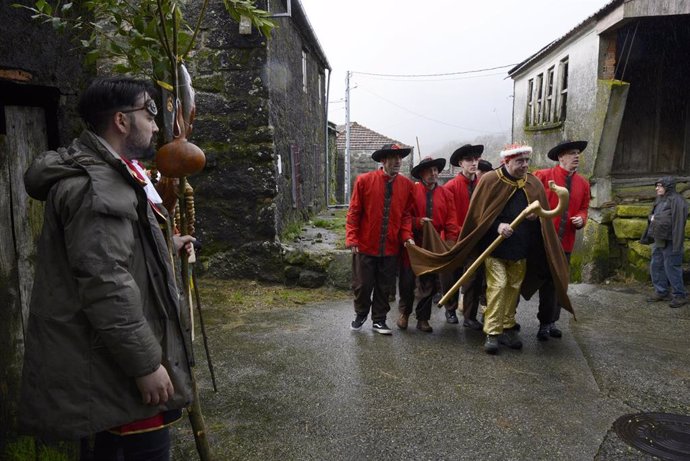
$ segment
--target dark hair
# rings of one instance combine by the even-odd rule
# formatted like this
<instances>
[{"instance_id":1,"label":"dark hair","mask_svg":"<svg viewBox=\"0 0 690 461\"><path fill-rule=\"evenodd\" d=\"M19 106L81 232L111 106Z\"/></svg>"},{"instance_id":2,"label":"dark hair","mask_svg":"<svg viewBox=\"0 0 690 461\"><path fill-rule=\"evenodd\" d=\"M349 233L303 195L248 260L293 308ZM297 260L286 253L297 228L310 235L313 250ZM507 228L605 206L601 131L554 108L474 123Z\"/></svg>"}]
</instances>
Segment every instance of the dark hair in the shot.
<instances>
[{"instance_id":1,"label":"dark hair","mask_svg":"<svg viewBox=\"0 0 690 461\"><path fill-rule=\"evenodd\" d=\"M79 114L89 129L100 135L106 129L108 120L116 110L133 107L137 103L137 99L145 92L155 98L155 89L149 81L123 77L110 77L95 79L82 94L78 106Z\"/></svg>"}]
</instances>

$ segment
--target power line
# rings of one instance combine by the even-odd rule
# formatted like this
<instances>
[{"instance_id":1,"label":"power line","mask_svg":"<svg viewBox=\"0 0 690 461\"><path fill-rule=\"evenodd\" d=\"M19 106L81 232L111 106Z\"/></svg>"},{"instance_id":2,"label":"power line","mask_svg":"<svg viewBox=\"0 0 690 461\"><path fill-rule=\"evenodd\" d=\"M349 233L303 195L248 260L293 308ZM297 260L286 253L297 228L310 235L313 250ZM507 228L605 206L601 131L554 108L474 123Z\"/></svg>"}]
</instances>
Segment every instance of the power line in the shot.
<instances>
[{"instance_id":1,"label":"power line","mask_svg":"<svg viewBox=\"0 0 690 461\"><path fill-rule=\"evenodd\" d=\"M461 129L478 133L489 134L495 134L504 133L501 131L493 131L479 130L471 128L455 125L423 115L408 109L384 97L372 92L364 87L360 86L360 90L361 89L370 94L385 101L394 106L404 111L424 119L437 123L451 127Z\"/></svg>"},{"instance_id":2,"label":"power line","mask_svg":"<svg viewBox=\"0 0 690 461\"><path fill-rule=\"evenodd\" d=\"M388 77L408 78L427 77L437 77L457 75L476 73L500 69L509 67L513 67L517 64L515 63L511 64L508 64L495 67L472 70L465 71L461 71L445 73L425 74L388 74L372 73L355 71L351 71L351 74L367 75L371 76Z\"/></svg>"},{"instance_id":3,"label":"power line","mask_svg":"<svg viewBox=\"0 0 690 461\"><path fill-rule=\"evenodd\" d=\"M502 75L506 74L503 72L497 72L499 73L494 73L479 75L475 75L459 77L449 78L424 79L418 78L411 79L395 78L388 78L375 76L372 80L383 81L406 82L420 83L429 82L457 81L460 80L475 79L495 76Z\"/></svg>"}]
</instances>

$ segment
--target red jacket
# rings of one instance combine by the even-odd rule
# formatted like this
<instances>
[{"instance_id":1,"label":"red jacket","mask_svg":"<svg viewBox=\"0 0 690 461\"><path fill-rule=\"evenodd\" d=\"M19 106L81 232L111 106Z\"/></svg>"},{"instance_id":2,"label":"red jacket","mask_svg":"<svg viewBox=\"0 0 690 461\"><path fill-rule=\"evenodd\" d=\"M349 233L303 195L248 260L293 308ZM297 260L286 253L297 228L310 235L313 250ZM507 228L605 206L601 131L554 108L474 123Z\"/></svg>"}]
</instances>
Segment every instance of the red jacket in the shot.
<instances>
[{"instance_id":1,"label":"red jacket","mask_svg":"<svg viewBox=\"0 0 690 461\"><path fill-rule=\"evenodd\" d=\"M570 218L578 216L583 218L583 227L587 220L590 197L590 187L589 183L585 178L574 172L571 182L569 204L566 217L566 227L561 239L561 243L563 248L566 253L571 253L575 242L575 234L576 228L572 223ZM534 174L544 185L549 203L553 209L558 203L558 198L556 194L549 189L548 181L553 179L557 186L565 187L568 172L559 165L552 168L535 171ZM561 235L560 228L562 216L558 216L554 218L554 225L559 236Z\"/></svg>"},{"instance_id":2,"label":"red jacket","mask_svg":"<svg viewBox=\"0 0 690 461\"><path fill-rule=\"evenodd\" d=\"M477 179L470 180L461 173L452 179L443 186L446 190L450 191L455 205L457 222L460 228L463 226L467 213L471 196L470 192L470 188L474 189L477 184Z\"/></svg>"},{"instance_id":3,"label":"red jacket","mask_svg":"<svg viewBox=\"0 0 690 461\"><path fill-rule=\"evenodd\" d=\"M391 256L398 255L403 242L412 238L411 220L410 213L413 203L413 183L408 179L398 174L393 179L392 195L388 212L388 219L384 222L386 184L391 178L380 169L375 171L363 174L357 177L353 190L346 221L346 247L358 246L360 253L375 256ZM385 230L385 239L380 238Z\"/></svg>"},{"instance_id":4,"label":"red jacket","mask_svg":"<svg viewBox=\"0 0 690 461\"><path fill-rule=\"evenodd\" d=\"M459 234L459 227L457 221L454 203L451 192L440 186L435 187L432 191L428 190L423 183L419 182L414 184L414 205L412 211L412 227L415 232L422 230L422 223L421 219L424 217L431 217L433 226L443 239L455 242ZM432 210L432 216L427 216L427 192L431 192ZM421 244L421 239L416 239L416 244Z\"/></svg>"}]
</instances>

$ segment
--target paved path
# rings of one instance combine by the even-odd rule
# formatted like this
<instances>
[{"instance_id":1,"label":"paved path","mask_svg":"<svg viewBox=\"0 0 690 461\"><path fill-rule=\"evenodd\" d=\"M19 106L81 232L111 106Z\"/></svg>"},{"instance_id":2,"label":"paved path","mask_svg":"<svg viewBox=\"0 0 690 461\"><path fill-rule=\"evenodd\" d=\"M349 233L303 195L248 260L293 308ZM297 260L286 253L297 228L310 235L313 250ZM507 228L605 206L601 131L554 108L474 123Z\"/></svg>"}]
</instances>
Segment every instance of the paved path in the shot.
<instances>
[{"instance_id":1,"label":"paved path","mask_svg":"<svg viewBox=\"0 0 690 461\"><path fill-rule=\"evenodd\" d=\"M385 337L372 332L370 320L359 333L347 328L354 315L350 301L252 314L208 325L220 393L213 394L203 362L197 368L201 383L203 404L212 447L220 460L655 460L624 444L610 427L620 415L644 411L659 411L690 415L690 306L673 310L662 304L646 304L641 288L571 285L571 292L579 319L573 322L565 311L560 324L565 337L541 343L536 340L536 303L522 301L518 314L525 346L521 352L502 348L496 357L482 352L483 334L445 323L443 311L435 309L431 321L435 331L429 335L413 328ZM186 421L175 430L174 460L197 459ZM393 326L396 314L389 314L389 325Z\"/></svg>"}]
</instances>

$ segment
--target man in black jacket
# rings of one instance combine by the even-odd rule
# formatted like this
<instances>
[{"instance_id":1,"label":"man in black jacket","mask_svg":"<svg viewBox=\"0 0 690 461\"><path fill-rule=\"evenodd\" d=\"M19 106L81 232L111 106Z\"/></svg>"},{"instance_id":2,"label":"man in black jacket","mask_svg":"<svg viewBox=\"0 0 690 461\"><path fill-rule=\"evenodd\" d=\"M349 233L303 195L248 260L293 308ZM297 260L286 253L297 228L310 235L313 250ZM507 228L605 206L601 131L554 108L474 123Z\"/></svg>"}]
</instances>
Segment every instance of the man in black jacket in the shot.
<instances>
[{"instance_id":1,"label":"man in black jacket","mask_svg":"<svg viewBox=\"0 0 690 461\"><path fill-rule=\"evenodd\" d=\"M646 300L652 302L670 300L670 308L677 308L687 304L687 293L684 286L682 266L684 234L688 213L688 205L686 201L675 189L676 178L668 176L659 179L655 184L657 197L649 218L649 223L643 239L653 244L650 266L650 273L655 293Z\"/></svg>"}]
</instances>

